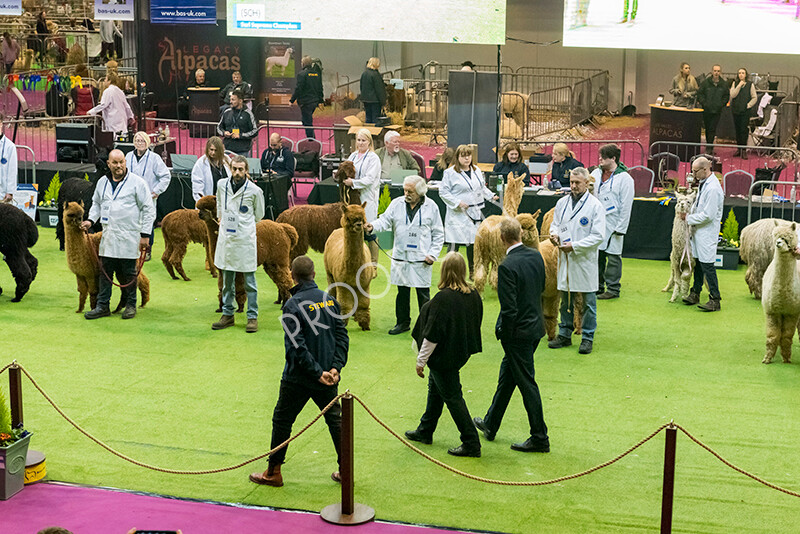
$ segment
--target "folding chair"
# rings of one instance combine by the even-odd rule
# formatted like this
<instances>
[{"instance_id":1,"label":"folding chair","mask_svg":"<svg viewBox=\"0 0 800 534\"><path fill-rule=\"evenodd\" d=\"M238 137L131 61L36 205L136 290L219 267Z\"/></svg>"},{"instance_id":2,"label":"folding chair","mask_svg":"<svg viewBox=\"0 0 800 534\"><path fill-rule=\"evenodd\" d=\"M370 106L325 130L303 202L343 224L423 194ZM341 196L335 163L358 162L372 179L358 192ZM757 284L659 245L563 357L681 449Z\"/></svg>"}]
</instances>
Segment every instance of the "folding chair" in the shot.
<instances>
[{"instance_id":1,"label":"folding chair","mask_svg":"<svg viewBox=\"0 0 800 534\"><path fill-rule=\"evenodd\" d=\"M778 118L778 107L769 104L764 110L764 119L761 125L755 128L751 135L755 147L772 147L775 143L775 137L773 132Z\"/></svg>"},{"instance_id":2,"label":"folding chair","mask_svg":"<svg viewBox=\"0 0 800 534\"><path fill-rule=\"evenodd\" d=\"M283 147L288 148L294 152L294 142L290 139L286 137L282 136L281 138L281 142Z\"/></svg>"},{"instance_id":3,"label":"folding chair","mask_svg":"<svg viewBox=\"0 0 800 534\"><path fill-rule=\"evenodd\" d=\"M414 151L409 151L411 155L416 162L420 168L420 176L427 181L426 170L424 159L420 154Z\"/></svg>"},{"instance_id":4,"label":"folding chair","mask_svg":"<svg viewBox=\"0 0 800 534\"><path fill-rule=\"evenodd\" d=\"M724 174L723 179L723 190L726 196L728 197L741 195L746 197L749 193L754 180L754 176L748 172L743 170L733 170Z\"/></svg>"},{"instance_id":5,"label":"folding chair","mask_svg":"<svg viewBox=\"0 0 800 534\"><path fill-rule=\"evenodd\" d=\"M316 183L319 179L319 171L315 172L311 171L297 171L296 168L292 182L292 189L295 197L297 194L296 183ZM304 138L297 142L297 152L300 153L309 151L316 153L318 157L321 156L322 148L322 144L319 140L312 138ZM297 161L295 157L295 166Z\"/></svg>"},{"instance_id":6,"label":"folding chair","mask_svg":"<svg viewBox=\"0 0 800 534\"><path fill-rule=\"evenodd\" d=\"M667 184L665 183L669 180L668 171L678 171L680 167L680 160L679 156L670 152L660 152L650 156L648 163L648 167L654 171L655 177L659 186L664 188Z\"/></svg>"},{"instance_id":7,"label":"folding chair","mask_svg":"<svg viewBox=\"0 0 800 534\"><path fill-rule=\"evenodd\" d=\"M635 166L628 168L627 173L633 178L635 195L642 195L652 193L655 176L655 172L651 169L640 165L641 166Z\"/></svg>"}]
</instances>

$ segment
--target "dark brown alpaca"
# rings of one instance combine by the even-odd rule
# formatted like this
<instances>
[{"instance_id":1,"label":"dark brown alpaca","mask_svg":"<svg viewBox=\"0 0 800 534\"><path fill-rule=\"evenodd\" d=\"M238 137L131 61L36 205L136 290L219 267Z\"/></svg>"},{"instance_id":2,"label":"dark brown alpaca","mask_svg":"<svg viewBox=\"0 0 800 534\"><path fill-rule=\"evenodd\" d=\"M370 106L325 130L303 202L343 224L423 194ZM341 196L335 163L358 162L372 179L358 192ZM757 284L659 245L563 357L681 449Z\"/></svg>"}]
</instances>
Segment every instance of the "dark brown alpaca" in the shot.
<instances>
[{"instance_id":1,"label":"dark brown alpaca","mask_svg":"<svg viewBox=\"0 0 800 534\"><path fill-rule=\"evenodd\" d=\"M165 243L165 249L161 258L162 262L173 279L179 279L174 273L175 269L186 282L190 280L183 269L182 262L190 242L202 244L205 248L206 258L206 269L210 270L212 277L217 278L217 270L213 262L213 257L210 253L207 225L199 216L199 211L191 209L181 209L169 213L162 219L161 228Z\"/></svg>"}]
</instances>

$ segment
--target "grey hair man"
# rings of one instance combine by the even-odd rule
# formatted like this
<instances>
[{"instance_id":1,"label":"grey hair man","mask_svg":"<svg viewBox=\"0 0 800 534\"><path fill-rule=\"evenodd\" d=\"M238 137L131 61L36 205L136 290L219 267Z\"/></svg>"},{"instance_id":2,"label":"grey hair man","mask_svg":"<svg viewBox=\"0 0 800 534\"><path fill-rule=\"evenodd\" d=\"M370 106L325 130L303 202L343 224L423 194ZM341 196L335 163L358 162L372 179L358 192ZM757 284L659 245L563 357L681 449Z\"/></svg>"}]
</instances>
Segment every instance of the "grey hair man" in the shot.
<instances>
[{"instance_id":1,"label":"grey hair man","mask_svg":"<svg viewBox=\"0 0 800 534\"><path fill-rule=\"evenodd\" d=\"M399 133L395 131L388 131L384 137L384 146L375 152L381 160L381 180L390 180L392 171L399 170L406 170L415 171L416 174L420 174L421 170L419 165L409 151L401 147L401 137Z\"/></svg>"}]
</instances>

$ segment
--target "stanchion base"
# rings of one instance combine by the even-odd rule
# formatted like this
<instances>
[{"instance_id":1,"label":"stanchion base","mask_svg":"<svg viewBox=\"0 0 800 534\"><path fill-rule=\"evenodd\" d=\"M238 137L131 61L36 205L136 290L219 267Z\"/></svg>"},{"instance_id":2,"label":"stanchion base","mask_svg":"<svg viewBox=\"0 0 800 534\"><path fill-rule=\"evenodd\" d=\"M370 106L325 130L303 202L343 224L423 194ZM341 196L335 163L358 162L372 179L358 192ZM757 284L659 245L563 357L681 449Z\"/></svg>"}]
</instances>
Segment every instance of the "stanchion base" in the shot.
<instances>
[{"instance_id":1,"label":"stanchion base","mask_svg":"<svg viewBox=\"0 0 800 534\"><path fill-rule=\"evenodd\" d=\"M359 525L374 520L375 512L373 508L355 502L353 514L343 514L341 503L337 503L325 507L320 513L322 519L330 523L342 525Z\"/></svg>"},{"instance_id":2,"label":"stanchion base","mask_svg":"<svg viewBox=\"0 0 800 534\"><path fill-rule=\"evenodd\" d=\"M45 456L42 452L29 449L27 452L25 475L25 480L24 484L27 485L41 480L47 475L46 467Z\"/></svg>"}]
</instances>

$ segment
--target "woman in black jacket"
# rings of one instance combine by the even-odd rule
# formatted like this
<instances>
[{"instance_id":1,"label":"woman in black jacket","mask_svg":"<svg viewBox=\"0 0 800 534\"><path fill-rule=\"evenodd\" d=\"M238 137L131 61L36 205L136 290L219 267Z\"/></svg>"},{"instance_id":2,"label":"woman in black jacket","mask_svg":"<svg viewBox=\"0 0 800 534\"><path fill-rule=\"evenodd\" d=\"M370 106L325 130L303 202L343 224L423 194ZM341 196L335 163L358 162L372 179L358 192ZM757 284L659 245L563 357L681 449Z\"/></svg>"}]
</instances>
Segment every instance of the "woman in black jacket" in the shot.
<instances>
[{"instance_id":1,"label":"woman in black jacket","mask_svg":"<svg viewBox=\"0 0 800 534\"><path fill-rule=\"evenodd\" d=\"M515 177L524 176L524 186L530 186L530 173L528 167L522 160L520 147L517 143L511 142L506 145L504 153L501 160L494 165L493 169L493 173L501 174L505 178L509 173L513 173Z\"/></svg>"},{"instance_id":2,"label":"woman in black jacket","mask_svg":"<svg viewBox=\"0 0 800 534\"><path fill-rule=\"evenodd\" d=\"M427 405L417 429L405 432L406 437L411 440L428 444L432 443L433 435L443 408L446 405L460 433L461 446L447 450L450 455L480 457L480 441L462 394L459 371L467 362L471 355L482 351L480 334L483 311L481 298L477 291L466 282L466 265L462 256L455 252L449 252L442 261L439 291L422 309L411 335L419 348L416 370L419 377L424 378L424 366L429 366L429 375Z\"/></svg>"},{"instance_id":3,"label":"woman in black jacket","mask_svg":"<svg viewBox=\"0 0 800 534\"><path fill-rule=\"evenodd\" d=\"M571 170L579 167L583 167L583 164L575 159L575 155L565 143L556 143L553 147L553 153L552 151L553 160L551 172L551 180L555 180L559 181L562 187L569 187L569 178Z\"/></svg>"},{"instance_id":4,"label":"woman in black jacket","mask_svg":"<svg viewBox=\"0 0 800 534\"><path fill-rule=\"evenodd\" d=\"M448 146L438 158L430 174L429 181L442 181L444 170L452 166L455 155L455 149Z\"/></svg>"},{"instance_id":5,"label":"woman in black jacket","mask_svg":"<svg viewBox=\"0 0 800 534\"><path fill-rule=\"evenodd\" d=\"M364 106L366 115L366 123L374 124L382 109L387 99L385 86L382 77L378 71L380 67L380 59L376 57L371 57L367 63L366 70L362 73L360 81L360 98Z\"/></svg>"},{"instance_id":6,"label":"woman in black jacket","mask_svg":"<svg viewBox=\"0 0 800 534\"><path fill-rule=\"evenodd\" d=\"M749 120L752 114L751 112L757 101L757 94L754 86L752 82L748 81L748 71L744 68L739 68L737 74L737 78L732 84L730 90L730 102L736 134L736 144L742 146L746 146L748 141L749 129ZM747 159L747 153L745 148L738 148L734 157L740 156L744 159Z\"/></svg>"}]
</instances>

